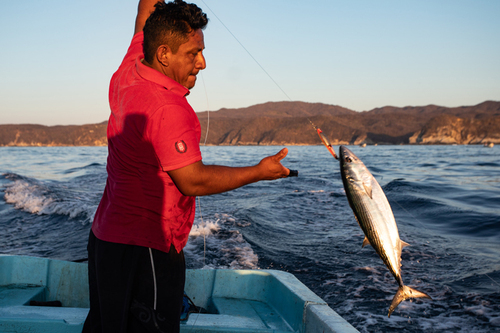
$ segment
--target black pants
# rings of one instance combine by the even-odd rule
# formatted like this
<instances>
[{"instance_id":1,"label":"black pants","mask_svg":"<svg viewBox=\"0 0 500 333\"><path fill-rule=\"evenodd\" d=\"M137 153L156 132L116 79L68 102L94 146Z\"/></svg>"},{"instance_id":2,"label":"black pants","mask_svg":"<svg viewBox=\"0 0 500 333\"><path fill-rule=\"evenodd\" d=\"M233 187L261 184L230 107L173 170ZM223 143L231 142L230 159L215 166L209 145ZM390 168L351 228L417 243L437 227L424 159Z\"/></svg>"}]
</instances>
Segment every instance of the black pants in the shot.
<instances>
[{"instance_id":1,"label":"black pants","mask_svg":"<svg viewBox=\"0 0 500 333\"><path fill-rule=\"evenodd\" d=\"M173 245L168 253L139 246L111 243L97 239L91 230L89 237L88 250L90 305L90 311L84 326L83 332L103 333L120 332L180 332L180 319L185 279L185 263L183 251L178 254Z\"/></svg>"}]
</instances>

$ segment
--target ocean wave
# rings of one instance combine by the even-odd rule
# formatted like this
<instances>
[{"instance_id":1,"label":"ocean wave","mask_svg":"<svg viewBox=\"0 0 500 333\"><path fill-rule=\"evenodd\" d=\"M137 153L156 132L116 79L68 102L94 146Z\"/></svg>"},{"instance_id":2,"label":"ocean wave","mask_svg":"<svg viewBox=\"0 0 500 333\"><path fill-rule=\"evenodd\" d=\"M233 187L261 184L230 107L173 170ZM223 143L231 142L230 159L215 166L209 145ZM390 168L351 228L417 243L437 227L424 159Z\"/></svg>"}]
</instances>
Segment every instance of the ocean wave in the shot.
<instances>
[{"instance_id":1,"label":"ocean wave","mask_svg":"<svg viewBox=\"0 0 500 333\"><path fill-rule=\"evenodd\" d=\"M95 203L88 202L82 193L76 193L69 188L67 184L60 184L53 182L42 182L38 180L14 174L6 174L5 177L13 182L4 186L4 199L6 203L11 204L17 209L33 214L42 215L51 215L55 214L62 215L66 215L72 218L83 217L87 222L92 220L97 207Z\"/></svg>"},{"instance_id":2,"label":"ocean wave","mask_svg":"<svg viewBox=\"0 0 500 333\"><path fill-rule=\"evenodd\" d=\"M392 180L383 186L382 187L385 193L394 192L399 191L397 192L402 192L405 190L411 189L415 189L415 184L402 178L398 178Z\"/></svg>"},{"instance_id":3,"label":"ocean wave","mask_svg":"<svg viewBox=\"0 0 500 333\"><path fill-rule=\"evenodd\" d=\"M500 235L500 210L498 206L499 197L497 192L485 189L464 191L463 186L452 184L436 184L420 182L413 182L401 179L394 179L383 187L396 218L403 216L411 224L419 225L434 230L439 230L448 234L454 234L472 237L494 237Z\"/></svg>"},{"instance_id":4,"label":"ocean wave","mask_svg":"<svg viewBox=\"0 0 500 333\"><path fill-rule=\"evenodd\" d=\"M15 208L23 210L33 214L44 214L45 209L54 202L54 198L50 197L48 189L41 184L21 179L16 179L13 183L6 186L5 191L4 198L7 203L13 204Z\"/></svg>"},{"instance_id":5,"label":"ocean wave","mask_svg":"<svg viewBox=\"0 0 500 333\"><path fill-rule=\"evenodd\" d=\"M72 173L84 171L95 168L100 168L104 165L103 164L97 163L92 163L81 167L71 168L64 171L64 174L72 174Z\"/></svg>"},{"instance_id":6,"label":"ocean wave","mask_svg":"<svg viewBox=\"0 0 500 333\"><path fill-rule=\"evenodd\" d=\"M500 167L500 163L496 162L478 162L476 163L475 164L475 165L483 167Z\"/></svg>"}]
</instances>

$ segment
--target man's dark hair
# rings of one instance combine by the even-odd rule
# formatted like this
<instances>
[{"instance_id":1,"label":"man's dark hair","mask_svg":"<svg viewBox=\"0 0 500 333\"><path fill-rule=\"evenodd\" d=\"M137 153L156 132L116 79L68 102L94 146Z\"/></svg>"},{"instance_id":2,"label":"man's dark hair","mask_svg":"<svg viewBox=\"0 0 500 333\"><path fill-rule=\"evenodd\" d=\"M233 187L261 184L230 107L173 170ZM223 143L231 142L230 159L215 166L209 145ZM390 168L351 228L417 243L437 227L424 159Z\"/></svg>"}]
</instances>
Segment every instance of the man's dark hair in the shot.
<instances>
[{"instance_id":1,"label":"man's dark hair","mask_svg":"<svg viewBox=\"0 0 500 333\"><path fill-rule=\"evenodd\" d=\"M176 0L168 3L158 2L155 6L155 10L148 18L143 29L144 33L144 41L143 48L145 59L148 63L152 63L156 52L159 46L164 45L168 45L174 54L177 52L180 45L184 43L189 39L189 35L192 31L205 28L208 22L206 14L198 7L194 4L189 4L181 0Z\"/></svg>"}]
</instances>

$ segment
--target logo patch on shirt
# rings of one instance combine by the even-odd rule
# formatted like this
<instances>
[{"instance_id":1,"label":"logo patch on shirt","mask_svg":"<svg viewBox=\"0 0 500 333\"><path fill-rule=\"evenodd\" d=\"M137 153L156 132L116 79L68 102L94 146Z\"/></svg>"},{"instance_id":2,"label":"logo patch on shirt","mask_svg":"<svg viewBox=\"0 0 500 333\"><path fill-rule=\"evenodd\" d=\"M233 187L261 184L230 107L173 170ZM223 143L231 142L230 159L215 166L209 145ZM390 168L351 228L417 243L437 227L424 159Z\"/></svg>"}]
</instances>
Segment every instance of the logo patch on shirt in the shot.
<instances>
[{"instance_id":1,"label":"logo patch on shirt","mask_svg":"<svg viewBox=\"0 0 500 333\"><path fill-rule=\"evenodd\" d=\"M177 151L177 152L181 153L185 153L187 150L187 146L183 140L182 140L175 142L175 147Z\"/></svg>"}]
</instances>

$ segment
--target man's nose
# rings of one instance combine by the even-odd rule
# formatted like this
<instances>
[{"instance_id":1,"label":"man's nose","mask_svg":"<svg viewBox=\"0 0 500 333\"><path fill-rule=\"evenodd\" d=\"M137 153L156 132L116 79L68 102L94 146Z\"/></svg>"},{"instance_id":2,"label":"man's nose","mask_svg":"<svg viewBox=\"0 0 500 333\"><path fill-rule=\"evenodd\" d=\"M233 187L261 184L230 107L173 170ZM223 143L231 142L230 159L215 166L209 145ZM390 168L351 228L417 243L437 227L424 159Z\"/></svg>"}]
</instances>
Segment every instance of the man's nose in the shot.
<instances>
[{"instance_id":1,"label":"man's nose","mask_svg":"<svg viewBox=\"0 0 500 333\"><path fill-rule=\"evenodd\" d=\"M196 64L196 68L202 70L206 68L206 61L204 55L200 52L198 55L197 63Z\"/></svg>"}]
</instances>

